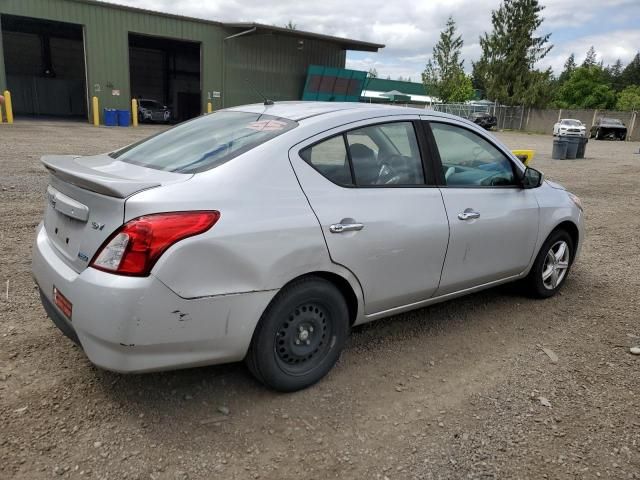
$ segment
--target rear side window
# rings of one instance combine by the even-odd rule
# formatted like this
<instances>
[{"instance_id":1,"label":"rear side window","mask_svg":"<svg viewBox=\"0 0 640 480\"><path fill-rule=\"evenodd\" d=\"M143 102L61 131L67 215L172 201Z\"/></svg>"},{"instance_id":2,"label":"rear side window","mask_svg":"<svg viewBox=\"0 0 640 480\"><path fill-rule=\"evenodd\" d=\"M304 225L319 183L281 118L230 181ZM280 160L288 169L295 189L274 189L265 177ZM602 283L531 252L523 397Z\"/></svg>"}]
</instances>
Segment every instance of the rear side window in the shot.
<instances>
[{"instance_id":1,"label":"rear side window","mask_svg":"<svg viewBox=\"0 0 640 480\"><path fill-rule=\"evenodd\" d=\"M214 168L294 128L298 124L291 120L257 113L239 112L217 112L181 124L157 135L126 147L110 154L110 156L125 162L156 169L180 173L195 173Z\"/></svg>"},{"instance_id":2,"label":"rear side window","mask_svg":"<svg viewBox=\"0 0 640 480\"><path fill-rule=\"evenodd\" d=\"M353 185L353 181L350 169L344 138L340 135L321 142L300 152L302 158L324 176L336 184L347 186Z\"/></svg>"},{"instance_id":3,"label":"rear side window","mask_svg":"<svg viewBox=\"0 0 640 480\"><path fill-rule=\"evenodd\" d=\"M421 156L412 122L393 122L359 128L330 138L305 149L300 152L302 158L324 176L336 184L344 186L401 186L424 185L425 179Z\"/></svg>"}]
</instances>

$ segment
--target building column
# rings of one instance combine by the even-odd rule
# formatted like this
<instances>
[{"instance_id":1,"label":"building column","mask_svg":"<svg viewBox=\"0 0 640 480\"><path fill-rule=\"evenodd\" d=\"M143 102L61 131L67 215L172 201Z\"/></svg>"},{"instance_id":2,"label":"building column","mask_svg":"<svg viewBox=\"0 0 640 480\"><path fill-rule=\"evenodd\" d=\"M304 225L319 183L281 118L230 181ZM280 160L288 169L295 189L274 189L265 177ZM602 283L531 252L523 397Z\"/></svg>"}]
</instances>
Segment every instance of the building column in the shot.
<instances>
[{"instance_id":1,"label":"building column","mask_svg":"<svg viewBox=\"0 0 640 480\"><path fill-rule=\"evenodd\" d=\"M4 91L7 87L6 75L4 59L3 40L1 21L0 23L0 92Z\"/></svg>"}]
</instances>

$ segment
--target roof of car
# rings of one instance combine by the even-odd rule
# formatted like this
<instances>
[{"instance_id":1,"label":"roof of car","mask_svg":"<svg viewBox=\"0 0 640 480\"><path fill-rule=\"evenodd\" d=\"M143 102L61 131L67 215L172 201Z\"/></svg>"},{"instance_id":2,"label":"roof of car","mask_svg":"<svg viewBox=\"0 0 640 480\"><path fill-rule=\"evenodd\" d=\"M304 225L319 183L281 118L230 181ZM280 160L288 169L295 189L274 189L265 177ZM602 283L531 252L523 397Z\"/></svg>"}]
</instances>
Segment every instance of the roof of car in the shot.
<instances>
[{"instance_id":1,"label":"roof of car","mask_svg":"<svg viewBox=\"0 0 640 480\"><path fill-rule=\"evenodd\" d=\"M265 105L261 103L239 106L226 109L228 111L239 111L265 114L297 121L303 120L307 118L341 112L348 110L353 112L360 111L371 113L376 112L382 115L392 113L396 115L401 114L428 114L433 116L450 117L450 115L432 110L428 110L410 107L352 102L326 102L304 101L280 101L270 105Z\"/></svg>"}]
</instances>

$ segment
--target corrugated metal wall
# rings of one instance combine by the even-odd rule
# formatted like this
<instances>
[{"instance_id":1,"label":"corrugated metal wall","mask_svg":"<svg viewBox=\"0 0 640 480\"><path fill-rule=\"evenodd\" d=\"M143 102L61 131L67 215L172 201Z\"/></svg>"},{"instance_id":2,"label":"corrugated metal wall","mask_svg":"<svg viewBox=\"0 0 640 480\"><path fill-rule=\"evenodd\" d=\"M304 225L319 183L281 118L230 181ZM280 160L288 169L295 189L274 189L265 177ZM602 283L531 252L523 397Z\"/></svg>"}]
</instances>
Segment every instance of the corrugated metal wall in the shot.
<instances>
[{"instance_id":1,"label":"corrugated metal wall","mask_svg":"<svg viewBox=\"0 0 640 480\"><path fill-rule=\"evenodd\" d=\"M128 32L199 42L201 46L202 68L201 72L202 106L204 110L209 92L220 91L223 99L214 99L214 107L231 106L260 100L243 79L251 78L256 87L275 100L300 98L307 67L310 63L344 68L346 53L338 44L305 38L300 45L300 39L292 36L276 34L247 35L224 41L225 37L239 32L214 22L200 21L73 0L0 0L0 14L12 15L79 24L83 26L87 71L88 96L96 95L100 100L101 107L128 108L131 94L130 88ZM5 89L6 81L1 42L0 45L0 89ZM112 96L113 90L120 91L120 96ZM227 75L221 74L226 67Z\"/></svg>"},{"instance_id":2,"label":"corrugated metal wall","mask_svg":"<svg viewBox=\"0 0 640 480\"><path fill-rule=\"evenodd\" d=\"M251 34L225 40L224 59L226 76L224 87L226 91L225 106L262 101L261 97L247 84L247 79L268 98L275 100L297 100L301 98L308 65L313 64L344 68L347 52L338 46L319 41L276 34Z\"/></svg>"}]
</instances>

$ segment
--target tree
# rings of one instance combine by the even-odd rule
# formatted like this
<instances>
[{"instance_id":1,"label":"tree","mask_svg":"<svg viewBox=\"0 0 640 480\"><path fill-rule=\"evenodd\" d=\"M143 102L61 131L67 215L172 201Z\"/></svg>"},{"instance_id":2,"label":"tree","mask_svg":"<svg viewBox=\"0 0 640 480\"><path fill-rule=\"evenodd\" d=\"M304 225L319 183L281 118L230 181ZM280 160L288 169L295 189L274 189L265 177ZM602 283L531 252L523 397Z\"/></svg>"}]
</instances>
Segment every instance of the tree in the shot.
<instances>
[{"instance_id":1,"label":"tree","mask_svg":"<svg viewBox=\"0 0 640 480\"><path fill-rule=\"evenodd\" d=\"M620 92L616 106L617 110L630 111L635 111L640 109L640 85L632 85L634 86L629 86Z\"/></svg>"},{"instance_id":2,"label":"tree","mask_svg":"<svg viewBox=\"0 0 640 480\"><path fill-rule=\"evenodd\" d=\"M283 27L290 30L297 30L297 24L293 23L292 19L291 21L290 19L287 24Z\"/></svg>"},{"instance_id":3,"label":"tree","mask_svg":"<svg viewBox=\"0 0 640 480\"><path fill-rule=\"evenodd\" d=\"M622 60L618 58L616 62L612 65L606 67L605 72L608 83L610 83L615 91L620 92L623 88L621 75L622 77L623 66L621 61Z\"/></svg>"},{"instance_id":4,"label":"tree","mask_svg":"<svg viewBox=\"0 0 640 480\"><path fill-rule=\"evenodd\" d=\"M556 97L556 104L562 108L582 108L589 109L593 108L604 109L615 107L616 98L616 94L607 83L603 69L597 66L575 68L569 78L558 90Z\"/></svg>"},{"instance_id":5,"label":"tree","mask_svg":"<svg viewBox=\"0 0 640 480\"><path fill-rule=\"evenodd\" d=\"M503 104L512 105L538 106L546 103L548 95L541 95L551 80L551 69L540 71L535 69L536 63L547 55L553 46L549 44L550 34L540 36L536 35L543 21L541 14L544 7L540 5L538 0L503 0L498 9L491 12L493 31L480 37L482 55L477 64L478 73L482 79L488 97Z\"/></svg>"},{"instance_id":6,"label":"tree","mask_svg":"<svg viewBox=\"0 0 640 480\"><path fill-rule=\"evenodd\" d=\"M563 71L561 73L557 81L561 84L565 82L570 76L572 72L576 69L577 65L575 61L575 56L572 52L565 62Z\"/></svg>"},{"instance_id":7,"label":"tree","mask_svg":"<svg viewBox=\"0 0 640 480\"><path fill-rule=\"evenodd\" d=\"M465 75L463 67L464 61L460 59L463 42L461 35L457 35L455 21L449 16L444 30L440 34L439 42L433 48L432 57L427 63L421 78L426 90L434 89L440 99L444 102L462 102L472 97L474 91L469 78Z\"/></svg>"},{"instance_id":8,"label":"tree","mask_svg":"<svg viewBox=\"0 0 640 480\"><path fill-rule=\"evenodd\" d=\"M378 78L378 74L377 70L373 67L371 67L368 71L367 76L370 78Z\"/></svg>"},{"instance_id":9,"label":"tree","mask_svg":"<svg viewBox=\"0 0 640 480\"><path fill-rule=\"evenodd\" d=\"M631 62L626 66L622 72L620 79L621 86L624 88L625 87L633 85L640 85L640 53L637 53Z\"/></svg>"},{"instance_id":10,"label":"tree","mask_svg":"<svg viewBox=\"0 0 640 480\"><path fill-rule=\"evenodd\" d=\"M591 46L588 51L586 55L585 59L581 66L584 67L589 67L596 66L597 64L597 58L594 46Z\"/></svg>"}]
</instances>

